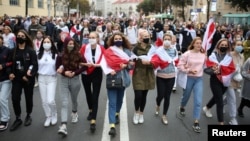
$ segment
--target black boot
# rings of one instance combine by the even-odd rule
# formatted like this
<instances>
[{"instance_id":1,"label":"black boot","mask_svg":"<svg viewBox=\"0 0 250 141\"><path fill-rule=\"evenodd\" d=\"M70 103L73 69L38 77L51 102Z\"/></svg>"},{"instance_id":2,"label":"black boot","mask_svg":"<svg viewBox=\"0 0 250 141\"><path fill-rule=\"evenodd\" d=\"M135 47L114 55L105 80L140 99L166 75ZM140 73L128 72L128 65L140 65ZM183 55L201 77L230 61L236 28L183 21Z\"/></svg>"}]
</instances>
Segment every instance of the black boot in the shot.
<instances>
[{"instance_id":1,"label":"black boot","mask_svg":"<svg viewBox=\"0 0 250 141\"><path fill-rule=\"evenodd\" d=\"M88 117L87 115L87 120L89 120L90 121L92 117L92 112L89 112Z\"/></svg>"},{"instance_id":2,"label":"black boot","mask_svg":"<svg viewBox=\"0 0 250 141\"><path fill-rule=\"evenodd\" d=\"M246 106L246 99L242 98L241 97L241 101L239 106L237 110L238 112L238 116L240 117L244 117L243 110L244 106Z\"/></svg>"},{"instance_id":3,"label":"black boot","mask_svg":"<svg viewBox=\"0 0 250 141\"><path fill-rule=\"evenodd\" d=\"M246 99L245 100L245 104L249 109L250 107L250 100Z\"/></svg>"},{"instance_id":4,"label":"black boot","mask_svg":"<svg viewBox=\"0 0 250 141\"><path fill-rule=\"evenodd\" d=\"M22 120L19 118L17 118L11 126L10 129L10 131L14 131L15 130L22 124Z\"/></svg>"},{"instance_id":5,"label":"black boot","mask_svg":"<svg viewBox=\"0 0 250 141\"><path fill-rule=\"evenodd\" d=\"M116 135L116 129L113 127L111 127L109 133L109 135L114 136Z\"/></svg>"},{"instance_id":6,"label":"black boot","mask_svg":"<svg viewBox=\"0 0 250 141\"><path fill-rule=\"evenodd\" d=\"M25 119L24 125L27 126L31 125L32 121L32 119L30 115L27 115Z\"/></svg>"},{"instance_id":7,"label":"black boot","mask_svg":"<svg viewBox=\"0 0 250 141\"><path fill-rule=\"evenodd\" d=\"M95 123L91 123L90 125L90 129L91 133L94 133L96 129L96 124Z\"/></svg>"},{"instance_id":8,"label":"black boot","mask_svg":"<svg viewBox=\"0 0 250 141\"><path fill-rule=\"evenodd\" d=\"M238 108L238 116L240 117L244 117L243 110L244 109Z\"/></svg>"}]
</instances>

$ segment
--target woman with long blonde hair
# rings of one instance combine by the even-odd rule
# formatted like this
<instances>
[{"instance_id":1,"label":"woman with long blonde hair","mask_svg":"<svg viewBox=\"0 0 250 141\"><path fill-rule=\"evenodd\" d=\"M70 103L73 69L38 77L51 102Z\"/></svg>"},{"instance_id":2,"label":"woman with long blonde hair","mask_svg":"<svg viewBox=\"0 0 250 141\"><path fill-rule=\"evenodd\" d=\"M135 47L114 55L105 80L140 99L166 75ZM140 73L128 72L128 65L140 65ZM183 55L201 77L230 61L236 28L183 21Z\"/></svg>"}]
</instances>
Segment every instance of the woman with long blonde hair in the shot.
<instances>
[{"instance_id":1,"label":"woman with long blonde hair","mask_svg":"<svg viewBox=\"0 0 250 141\"><path fill-rule=\"evenodd\" d=\"M193 90L194 101L193 108L193 114L194 122L193 127L192 125L194 131L199 133L201 129L200 130L199 122L202 103L203 89L203 68L205 64L206 56L204 49L202 47L202 39L199 37L195 37L191 43L188 48L188 51L183 54L182 55L179 62L177 68L178 66L179 71L181 71L187 73L187 79L186 88L184 88L183 94L181 99L179 112L181 116L185 116L185 107L187 104Z\"/></svg>"}]
</instances>

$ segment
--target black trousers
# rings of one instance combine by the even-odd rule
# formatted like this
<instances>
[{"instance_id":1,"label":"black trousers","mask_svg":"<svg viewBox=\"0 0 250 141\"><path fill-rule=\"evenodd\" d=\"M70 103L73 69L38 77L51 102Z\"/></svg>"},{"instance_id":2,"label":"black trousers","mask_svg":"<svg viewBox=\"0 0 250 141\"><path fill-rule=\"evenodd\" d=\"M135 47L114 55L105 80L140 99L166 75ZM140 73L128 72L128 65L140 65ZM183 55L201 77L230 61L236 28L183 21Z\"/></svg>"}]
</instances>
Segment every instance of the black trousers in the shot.
<instances>
[{"instance_id":1,"label":"black trousers","mask_svg":"<svg viewBox=\"0 0 250 141\"><path fill-rule=\"evenodd\" d=\"M22 91L23 89L24 91L26 106L26 111L27 115L30 115L32 113L33 105L33 92L35 80L35 77L32 77L31 79L30 77L28 82L21 80L16 79L12 81L12 101L14 110L16 117L19 117L20 119L21 113L21 104L20 106Z\"/></svg>"},{"instance_id":2,"label":"black trousers","mask_svg":"<svg viewBox=\"0 0 250 141\"><path fill-rule=\"evenodd\" d=\"M82 83L85 90L85 93L88 106L89 110L92 110L91 116L92 117L90 118L95 120L97 115L98 107L99 96L102 82L103 76L102 77L102 72L101 68L96 68L92 73L88 75L82 74Z\"/></svg>"},{"instance_id":3,"label":"black trousers","mask_svg":"<svg viewBox=\"0 0 250 141\"><path fill-rule=\"evenodd\" d=\"M134 90L135 97L134 99L135 111L141 110L139 111L142 112L143 112L146 104L148 90Z\"/></svg>"},{"instance_id":4,"label":"black trousers","mask_svg":"<svg viewBox=\"0 0 250 141\"><path fill-rule=\"evenodd\" d=\"M163 115L166 115L169 108L170 100L170 98L172 91L175 81L175 77L173 78L166 78L156 77L157 93L156 102L157 106L160 106L161 102L163 99L164 97L164 104L163 111Z\"/></svg>"},{"instance_id":5,"label":"black trousers","mask_svg":"<svg viewBox=\"0 0 250 141\"><path fill-rule=\"evenodd\" d=\"M224 106L223 99L223 95L226 91L227 89L228 88L224 86L222 82L218 79L216 75L211 75L210 80L210 84L211 90L213 95L209 102L208 102L206 106L208 107L206 108L212 108L215 103L216 105L217 118L218 122L224 122L223 108Z\"/></svg>"}]
</instances>

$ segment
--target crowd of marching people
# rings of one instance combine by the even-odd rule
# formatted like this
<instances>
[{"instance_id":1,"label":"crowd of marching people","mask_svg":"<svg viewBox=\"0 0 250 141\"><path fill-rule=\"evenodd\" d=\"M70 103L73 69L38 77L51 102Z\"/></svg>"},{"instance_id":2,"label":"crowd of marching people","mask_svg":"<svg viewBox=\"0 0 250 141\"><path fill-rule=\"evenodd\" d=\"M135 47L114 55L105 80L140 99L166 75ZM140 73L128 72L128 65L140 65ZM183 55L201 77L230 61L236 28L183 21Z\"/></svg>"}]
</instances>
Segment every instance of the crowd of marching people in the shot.
<instances>
[{"instance_id":1,"label":"crowd of marching people","mask_svg":"<svg viewBox=\"0 0 250 141\"><path fill-rule=\"evenodd\" d=\"M193 95L193 130L198 133L202 131L199 122L202 112L209 118L212 117L211 108L216 105L216 113L218 124L238 125L237 116L244 118L244 107L250 107L250 95L248 86L250 86L250 28L245 24L239 25L212 23L197 23L192 21L182 22L177 20L143 19L136 20L124 18L105 19L98 17L77 19L64 17L60 18L30 16L32 17L17 17L13 19L6 15L0 19L0 131L6 130L9 126L10 131L14 131L23 123L21 101L22 90L24 90L26 114L23 125L28 126L32 125L33 91L34 87L38 87L45 116L44 127L57 124L59 116L60 118L59 134L67 136L68 113L69 103L71 103L71 123L78 123L78 97L81 87L83 87L89 111L85 114L90 123L90 130L93 134L96 129L96 121L98 113L98 104L101 87L104 77L106 82L108 103L108 115L110 127L109 135L116 136L116 126L120 121L119 116L123 101L125 89L131 85L134 92L134 114L131 121L136 125L144 123L144 114L147 101L147 95L150 90L156 89L155 106L155 116L161 115L161 120L164 125L168 124L168 113L171 95L175 92L178 86L182 88L178 111L180 117L184 118L186 114L185 109L192 93ZM203 84L205 74L209 75L209 80L211 91L211 99L204 104L202 100L204 91ZM14 122L10 124L9 98L11 97L15 118ZM213 34L208 39L207 31L211 24L214 24ZM230 121L224 121L224 110L229 112ZM59 109L55 100L56 95L59 95L61 103ZM235 102L240 97L240 103ZM59 91L55 90L58 85ZM223 108L227 104L227 109Z\"/></svg>"}]
</instances>

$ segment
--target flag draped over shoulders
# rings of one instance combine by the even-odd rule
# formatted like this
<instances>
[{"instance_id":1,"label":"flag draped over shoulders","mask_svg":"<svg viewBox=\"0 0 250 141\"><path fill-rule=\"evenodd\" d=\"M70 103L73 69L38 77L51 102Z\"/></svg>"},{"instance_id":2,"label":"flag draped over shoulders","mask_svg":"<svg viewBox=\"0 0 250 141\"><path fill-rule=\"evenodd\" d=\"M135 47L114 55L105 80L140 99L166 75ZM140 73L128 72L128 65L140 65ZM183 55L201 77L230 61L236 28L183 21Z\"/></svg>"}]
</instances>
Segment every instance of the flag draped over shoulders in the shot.
<instances>
[{"instance_id":1,"label":"flag draped over shoulders","mask_svg":"<svg viewBox=\"0 0 250 141\"><path fill-rule=\"evenodd\" d=\"M104 56L105 57L102 57L101 63L100 63L103 70L105 74L107 74L113 71L119 71L121 70L121 66L119 65L123 64L127 64L129 62L130 58L125 52L117 47L111 46L113 47L109 47L106 51L105 49Z\"/></svg>"},{"instance_id":2,"label":"flag draped over shoulders","mask_svg":"<svg viewBox=\"0 0 250 141\"><path fill-rule=\"evenodd\" d=\"M217 75L217 77L223 84L223 85L227 87L230 86L231 78L234 72L235 72L235 68L232 57L230 55L226 54L226 55L222 61L220 62L218 62L216 57L215 53L212 53L209 57L206 62L207 67L211 67L215 65L219 65L220 69L220 74Z\"/></svg>"},{"instance_id":3,"label":"flag draped over shoulders","mask_svg":"<svg viewBox=\"0 0 250 141\"><path fill-rule=\"evenodd\" d=\"M98 45L96 46L96 50L94 58L93 58L92 51L90 44L89 44L82 46L81 51L80 49L81 56L82 54L85 59L87 63L96 64L100 64L102 57L104 53L104 48L102 46ZM92 73L94 71L95 67L88 67L88 68L85 73L88 74ZM93 59L94 59L95 62L93 62Z\"/></svg>"},{"instance_id":4,"label":"flag draped over shoulders","mask_svg":"<svg viewBox=\"0 0 250 141\"><path fill-rule=\"evenodd\" d=\"M155 53L151 59L151 63L152 63L155 69L162 69L166 68L169 64L173 62L176 65L178 61L178 53L176 50L176 54L174 58L171 58L165 50L164 47L162 47L158 48L155 52Z\"/></svg>"}]
</instances>

